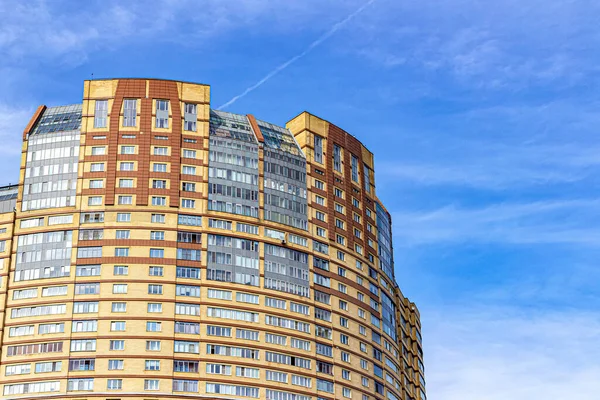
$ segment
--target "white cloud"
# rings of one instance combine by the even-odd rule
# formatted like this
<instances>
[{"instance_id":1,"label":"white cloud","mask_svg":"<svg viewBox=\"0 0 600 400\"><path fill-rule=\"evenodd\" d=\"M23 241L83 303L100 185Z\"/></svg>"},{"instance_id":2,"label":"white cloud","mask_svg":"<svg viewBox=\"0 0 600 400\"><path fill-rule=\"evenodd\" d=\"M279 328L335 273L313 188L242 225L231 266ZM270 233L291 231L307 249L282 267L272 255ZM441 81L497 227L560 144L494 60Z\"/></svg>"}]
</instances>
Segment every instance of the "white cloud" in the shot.
<instances>
[{"instance_id":1,"label":"white cloud","mask_svg":"<svg viewBox=\"0 0 600 400\"><path fill-rule=\"evenodd\" d=\"M437 400L522 400L541 399L564 400L576 398L582 400L596 400L600 389L600 347L596 346L600 338L600 323L595 313L570 310L529 311L506 307L451 307L447 306L422 310L426 376L428 387L428 397Z\"/></svg>"},{"instance_id":2,"label":"white cloud","mask_svg":"<svg viewBox=\"0 0 600 400\"><path fill-rule=\"evenodd\" d=\"M415 183L425 186L444 185L491 190L520 189L545 185L571 183L594 179L594 169L600 165L600 159L596 156L600 150L596 128L600 122L596 103L576 102L551 102L538 105L496 106L475 108L457 113L431 115L426 122L420 122L424 129L404 128L394 135L398 143L398 152L394 154L394 160L377 159L378 181L386 183ZM399 129L394 125L387 129Z\"/></svg>"},{"instance_id":3,"label":"white cloud","mask_svg":"<svg viewBox=\"0 0 600 400\"><path fill-rule=\"evenodd\" d=\"M543 201L527 203L514 203L494 204L479 208L460 208L452 205L432 210L406 211L392 212L394 227L394 237L397 247L446 243L492 243L529 245L536 244L557 244L591 246L600 246L600 230L597 219L600 214L600 199Z\"/></svg>"},{"instance_id":4,"label":"white cloud","mask_svg":"<svg viewBox=\"0 0 600 400\"><path fill-rule=\"evenodd\" d=\"M501 0L493 2L483 2L472 0L458 0L414 2L409 1L399 2L390 0L379 8L379 12L366 21L357 33L357 41L362 47L358 52L385 67L407 66L432 72L439 77L448 74L465 87L474 88L520 90L533 86L554 85L553 89L584 83L585 78L596 71L596 57L589 47L599 35L596 20L592 16L600 12L599 4L583 0L532 0L525 3L515 0Z\"/></svg>"},{"instance_id":5,"label":"white cloud","mask_svg":"<svg viewBox=\"0 0 600 400\"><path fill-rule=\"evenodd\" d=\"M20 158L22 142L22 133L29 121L35 110L34 108L16 108L0 103L0 140L2 144L0 148L0 154L7 156L17 156ZM18 166L20 163L17 158L14 164Z\"/></svg>"},{"instance_id":6,"label":"white cloud","mask_svg":"<svg viewBox=\"0 0 600 400\"><path fill-rule=\"evenodd\" d=\"M318 31L362 3L358 0L350 2L336 2L324 4L315 0L275 2L264 0L242 0L234 2L225 2L218 0L208 0L201 3L191 0L180 0L133 2L123 2L114 0L86 3L86 7L75 7L62 1L35 0L19 3L0 1L0 14L9 15L0 26L0 53L4 58L3 63L29 67L28 63L39 63L49 59L72 65L78 65L86 61L88 54L95 51L135 44L139 40L152 40L158 43L176 43L181 46L201 47L206 39L219 39L232 32L244 30L291 34L298 31L298 25L310 20L312 24L301 28Z\"/></svg>"},{"instance_id":7,"label":"white cloud","mask_svg":"<svg viewBox=\"0 0 600 400\"><path fill-rule=\"evenodd\" d=\"M10 106L4 103L0 103L0 142L3 144L0 147L0 155L2 158L3 171L2 169L3 179L0 184L14 183L18 182L22 144L22 135L25 128L35 110L34 108L19 108Z\"/></svg>"}]
</instances>

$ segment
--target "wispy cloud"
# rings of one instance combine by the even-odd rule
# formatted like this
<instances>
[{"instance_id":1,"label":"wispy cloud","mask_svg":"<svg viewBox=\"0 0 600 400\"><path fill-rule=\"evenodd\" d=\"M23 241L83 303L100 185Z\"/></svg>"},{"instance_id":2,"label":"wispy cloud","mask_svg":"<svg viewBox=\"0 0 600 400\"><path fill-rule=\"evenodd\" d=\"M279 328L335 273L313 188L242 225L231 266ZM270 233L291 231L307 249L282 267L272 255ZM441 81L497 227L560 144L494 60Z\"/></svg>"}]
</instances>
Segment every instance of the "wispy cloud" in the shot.
<instances>
[{"instance_id":1,"label":"wispy cloud","mask_svg":"<svg viewBox=\"0 0 600 400\"><path fill-rule=\"evenodd\" d=\"M260 0L242 0L234 2L225 2L218 0L203 1L201 8L194 0L178 0L135 2L124 2L116 0L92 1L82 6L66 0L49 1L34 0L27 2L0 1L0 14L9 15L0 26L0 54L5 64L29 66L31 62L40 63L49 60L74 66L84 63L91 52L112 50L144 40L153 40L157 43L176 43L180 46L201 47L207 44L207 40L222 39L232 32L244 30L292 33L299 21L313 20L312 29L321 29L320 23L330 23L329 13L344 12L356 2L346 4L340 1L324 4L315 0L300 1L272 2Z\"/></svg>"},{"instance_id":2,"label":"wispy cloud","mask_svg":"<svg viewBox=\"0 0 600 400\"><path fill-rule=\"evenodd\" d=\"M542 399L565 400L575 398L583 400L595 400L600 389L600 380L596 379L600 371L600 351L597 343L600 338L600 325L596 314L573 310L553 310L530 312L518 308L496 307L470 307L459 306L423 310L426 376L428 385L428 397L438 400L519 400Z\"/></svg>"},{"instance_id":3,"label":"wispy cloud","mask_svg":"<svg viewBox=\"0 0 600 400\"><path fill-rule=\"evenodd\" d=\"M501 203L478 208L457 207L452 205L432 210L406 211L392 212L395 240L400 246L408 246L455 243L491 243L524 245L545 244L556 244L590 246L600 246L600 216L600 198L591 199L542 201L526 203Z\"/></svg>"},{"instance_id":4,"label":"wispy cloud","mask_svg":"<svg viewBox=\"0 0 600 400\"><path fill-rule=\"evenodd\" d=\"M532 0L525 4L515 0L502 0L491 3L468 0L450 0L423 3L387 1L378 14L364 22L357 34L357 41L362 44L360 54L387 68L400 66L418 68L433 72L438 76L450 77L466 87L480 89L522 90L531 87L538 87L552 83L556 88L585 83L585 77L597 70L597 58L589 46L599 38L594 16L600 11L600 5L584 0Z\"/></svg>"},{"instance_id":5,"label":"wispy cloud","mask_svg":"<svg viewBox=\"0 0 600 400\"><path fill-rule=\"evenodd\" d=\"M19 177L20 160L22 144L22 133L36 108L20 108L8 105L0 102L0 142L3 144L0 147L0 155L3 161L3 167L2 171L4 179L0 184L16 183Z\"/></svg>"},{"instance_id":6,"label":"wispy cloud","mask_svg":"<svg viewBox=\"0 0 600 400\"><path fill-rule=\"evenodd\" d=\"M556 101L535 105L501 105L489 107L477 107L452 113L433 114L427 118L429 125L422 122L424 132L413 129L404 129L393 136L399 148L393 159L378 159L378 181L401 183L409 182L425 186L450 186L498 191L572 183L595 178L594 169L600 165L597 155L600 150L600 143L597 139L596 128L600 122L600 117L596 111L598 105L594 102L573 102ZM395 124L388 129L397 129Z\"/></svg>"},{"instance_id":7,"label":"wispy cloud","mask_svg":"<svg viewBox=\"0 0 600 400\"><path fill-rule=\"evenodd\" d=\"M223 109L228 107L251 92L255 90L279 73L301 58L307 55L315 48L325 41L339 30L352 19L362 12L366 8L372 4L375 0L369 0L356 10L334 25L328 30L309 45L305 50L291 58L271 71L264 77L254 84L247 88L241 93L235 96L217 109Z\"/></svg>"}]
</instances>

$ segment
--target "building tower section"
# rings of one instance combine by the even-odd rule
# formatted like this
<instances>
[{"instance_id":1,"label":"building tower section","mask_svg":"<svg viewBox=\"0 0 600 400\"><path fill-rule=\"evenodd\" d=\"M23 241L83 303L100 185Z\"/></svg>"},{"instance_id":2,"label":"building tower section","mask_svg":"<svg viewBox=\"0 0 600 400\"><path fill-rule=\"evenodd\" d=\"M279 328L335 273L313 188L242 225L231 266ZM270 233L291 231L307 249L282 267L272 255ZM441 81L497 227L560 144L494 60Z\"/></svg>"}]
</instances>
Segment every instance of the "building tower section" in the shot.
<instances>
[{"instance_id":1,"label":"building tower section","mask_svg":"<svg viewBox=\"0 0 600 400\"><path fill-rule=\"evenodd\" d=\"M210 87L202 84L150 79L85 80L82 103L56 107L40 106L24 131L19 184L0 189L0 391L5 399L220 399L319 400L352 399L426 400L419 312L401 292L395 280L390 216L375 192L374 156L357 139L329 122L304 112L283 127L245 115L210 109Z\"/></svg>"}]
</instances>

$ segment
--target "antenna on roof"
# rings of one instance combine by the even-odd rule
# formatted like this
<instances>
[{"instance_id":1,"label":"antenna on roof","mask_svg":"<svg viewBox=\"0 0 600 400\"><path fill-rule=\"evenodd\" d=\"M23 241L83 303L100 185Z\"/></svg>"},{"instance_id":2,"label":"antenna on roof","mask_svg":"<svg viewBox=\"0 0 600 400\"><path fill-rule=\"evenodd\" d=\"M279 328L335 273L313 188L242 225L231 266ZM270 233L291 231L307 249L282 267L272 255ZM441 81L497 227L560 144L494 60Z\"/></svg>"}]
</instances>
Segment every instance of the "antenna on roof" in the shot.
<instances>
[{"instance_id":1,"label":"antenna on roof","mask_svg":"<svg viewBox=\"0 0 600 400\"><path fill-rule=\"evenodd\" d=\"M92 71L91 76L91 80L95 79L94 78L94 74Z\"/></svg>"}]
</instances>

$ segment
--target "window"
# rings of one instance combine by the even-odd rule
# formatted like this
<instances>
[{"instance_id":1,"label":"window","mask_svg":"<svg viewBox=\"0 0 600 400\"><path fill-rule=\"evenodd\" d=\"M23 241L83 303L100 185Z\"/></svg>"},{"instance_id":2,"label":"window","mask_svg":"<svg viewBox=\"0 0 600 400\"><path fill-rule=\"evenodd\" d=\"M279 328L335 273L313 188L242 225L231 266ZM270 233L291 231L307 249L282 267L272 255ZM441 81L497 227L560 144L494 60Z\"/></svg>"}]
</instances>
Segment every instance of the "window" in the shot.
<instances>
[{"instance_id":1,"label":"window","mask_svg":"<svg viewBox=\"0 0 600 400\"><path fill-rule=\"evenodd\" d=\"M352 155L351 160L351 180L358 183L360 181L359 180L358 173L359 175L358 168L358 158L354 155Z\"/></svg>"},{"instance_id":2,"label":"window","mask_svg":"<svg viewBox=\"0 0 600 400\"><path fill-rule=\"evenodd\" d=\"M180 214L178 217L178 224L182 225L197 226L202 226L202 219L200 216L188 215Z\"/></svg>"},{"instance_id":3,"label":"window","mask_svg":"<svg viewBox=\"0 0 600 400\"><path fill-rule=\"evenodd\" d=\"M162 311L162 303L148 303L147 310L148 313L161 313Z\"/></svg>"},{"instance_id":4,"label":"window","mask_svg":"<svg viewBox=\"0 0 600 400\"><path fill-rule=\"evenodd\" d=\"M232 222L230 221L221 220L217 219L211 219L213 218L209 219L209 227L214 228L229 230L232 230Z\"/></svg>"},{"instance_id":5,"label":"window","mask_svg":"<svg viewBox=\"0 0 600 400\"><path fill-rule=\"evenodd\" d=\"M236 366L236 376L240 377L253 378L259 378L259 369L255 368L245 367Z\"/></svg>"},{"instance_id":6,"label":"window","mask_svg":"<svg viewBox=\"0 0 600 400\"><path fill-rule=\"evenodd\" d=\"M112 305L111 311L114 313L126 312L126 303L124 302L113 302Z\"/></svg>"},{"instance_id":7,"label":"window","mask_svg":"<svg viewBox=\"0 0 600 400\"><path fill-rule=\"evenodd\" d=\"M89 188L92 189L100 189L104 187L104 181L101 179L97 179L99 180L90 180L89 183Z\"/></svg>"},{"instance_id":8,"label":"window","mask_svg":"<svg viewBox=\"0 0 600 400\"><path fill-rule=\"evenodd\" d=\"M236 301L241 302L255 304L259 304L259 296L257 295L248 294L248 293L237 292L236 295Z\"/></svg>"},{"instance_id":9,"label":"window","mask_svg":"<svg viewBox=\"0 0 600 400\"><path fill-rule=\"evenodd\" d=\"M150 340L146 341L146 350L149 351L160 351L161 347L161 342L156 340Z\"/></svg>"},{"instance_id":10,"label":"window","mask_svg":"<svg viewBox=\"0 0 600 400\"><path fill-rule=\"evenodd\" d=\"M229 309L220 308L212 307L208 307L207 312L207 317L219 318L244 321L249 322L258 322L258 313L247 312Z\"/></svg>"},{"instance_id":11,"label":"window","mask_svg":"<svg viewBox=\"0 0 600 400\"><path fill-rule=\"evenodd\" d=\"M85 339L81 340L71 340L71 346L70 348L71 352L79 352L92 351L96 351L96 340L94 339Z\"/></svg>"},{"instance_id":12,"label":"window","mask_svg":"<svg viewBox=\"0 0 600 400\"><path fill-rule=\"evenodd\" d=\"M191 208L191 209L195 208L195 200L189 199L183 199L182 198L181 203L182 208Z\"/></svg>"},{"instance_id":13,"label":"window","mask_svg":"<svg viewBox=\"0 0 600 400\"><path fill-rule=\"evenodd\" d=\"M231 337L232 328L228 327L224 327L211 325L207 325L206 329L206 333L209 337L210 336Z\"/></svg>"},{"instance_id":14,"label":"window","mask_svg":"<svg viewBox=\"0 0 600 400\"><path fill-rule=\"evenodd\" d=\"M105 163L92 163L90 166L90 172L103 172L105 167L104 164Z\"/></svg>"},{"instance_id":15,"label":"window","mask_svg":"<svg viewBox=\"0 0 600 400\"><path fill-rule=\"evenodd\" d=\"M102 247L80 247L76 250L78 250L77 255L78 258L97 258L102 256Z\"/></svg>"},{"instance_id":16,"label":"window","mask_svg":"<svg viewBox=\"0 0 600 400\"><path fill-rule=\"evenodd\" d=\"M102 156L106 154L106 147L102 146L96 146L92 147L92 155L95 156Z\"/></svg>"},{"instance_id":17,"label":"window","mask_svg":"<svg viewBox=\"0 0 600 400\"><path fill-rule=\"evenodd\" d=\"M126 294L127 292L127 284L113 284L113 294Z\"/></svg>"},{"instance_id":18,"label":"window","mask_svg":"<svg viewBox=\"0 0 600 400\"><path fill-rule=\"evenodd\" d=\"M184 149L183 152L183 158L190 158L195 159L196 157L196 150Z\"/></svg>"},{"instance_id":19,"label":"window","mask_svg":"<svg viewBox=\"0 0 600 400\"><path fill-rule=\"evenodd\" d=\"M110 390L118 390L122 389L122 379L108 379L107 382L107 389Z\"/></svg>"},{"instance_id":20,"label":"window","mask_svg":"<svg viewBox=\"0 0 600 400\"><path fill-rule=\"evenodd\" d=\"M113 275L128 275L128 266L116 265L115 264L113 271Z\"/></svg>"},{"instance_id":21,"label":"window","mask_svg":"<svg viewBox=\"0 0 600 400\"><path fill-rule=\"evenodd\" d=\"M124 360L112 359L108 361L108 369L111 370L123 370L124 368Z\"/></svg>"},{"instance_id":22,"label":"window","mask_svg":"<svg viewBox=\"0 0 600 400\"><path fill-rule=\"evenodd\" d=\"M124 99L124 108L123 127L135 127L136 125L137 103L137 99Z\"/></svg>"},{"instance_id":23,"label":"window","mask_svg":"<svg viewBox=\"0 0 600 400\"><path fill-rule=\"evenodd\" d=\"M155 189L167 189L166 180L156 180L156 179L152 181L152 187Z\"/></svg>"},{"instance_id":24,"label":"window","mask_svg":"<svg viewBox=\"0 0 600 400\"><path fill-rule=\"evenodd\" d=\"M338 188L334 188L334 194L335 196L343 199L344 198L344 194L343 190L342 190Z\"/></svg>"},{"instance_id":25,"label":"window","mask_svg":"<svg viewBox=\"0 0 600 400\"><path fill-rule=\"evenodd\" d=\"M168 147L154 147L154 155L161 156L168 156Z\"/></svg>"},{"instance_id":26,"label":"window","mask_svg":"<svg viewBox=\"0 0 600 400\"><path fill-rule=\"evenodd\" d=\"M155 266L150 266L149 269L149 276L163 276L163 267Z\"/></svg>"},{"instance_id":27,"label":"window","mask_svg":"<svg viewBox=\"0 0 600 400\"><path fill-rule=\"evenodd\" d=\"M94 379L92 378L73 379L68 379L67 386L67 391L92 391L94 388Z\"/></svg>"},{"instance_id":28,"label":"window","mask_svg":"<svg viewBox=\"0 0 600 400\"><path fill-rule=\"evenodd\" d=\"M269 297L265 297L265 306L270 307L277 308L285 310L286 308L286 301Z\"/></svg>"},{"instance_id":29,"label":"window","mask_svg":"<svg viewBox=\"0 0 600 400\"><path fill-rule=\"evenodd\" d=\"M126 322L124 321L114 321L112 322L111 323L111 331L125 331L126 329Z\"/></svg>"},{"instance_id":30,"label":"window","mask_svg":"<svg viewBox=\"0 0 600 400\"><path fill-rule=\"evenodd\" d=\"M88 205L90 206L94 206L101 205L102 203L102 196L90 196L88 199Z\"/></svg>"},{"instance_id":31,"label":"window","mask_svg":"<svg viewBox=\"0 0 600 400\"><path fill-rule=\"evenodd\" d=\"M134 162L121 162L120 165L120 171L134 171Z\"/></svg>"},{"instance_id":32,"label":"window","mask_svg":"<svg viewBox=\"0 0 600 400\"><path fill-rule=\"evenodd\" d=\"M314 161L318 163L323 163L323 138L317 135L314 135Z\"/></svg>"},{"instance_id":33,"label":"window","mask_svg":"<svg viewBox=\"0 0 600 400\"><path fill-rule=\"evenodd\" d=\"M160 369L160 360L146 360L145 363L145 370L152 371L159 371Z\"/></svg>"},{"instance_id":34,"label":"window","mask_svg":"<svg viewBox=\"0 0 600 400\"><path fill-rule=\"evenodd\" d=\"M67 286L65 285L63 286L58 286L46 287L42 289L42 297L66 295L67 293ZM36 289L32 289L36 291L38 290Z\"/></svg>"},{"instance_id":35,"label":"window","mask_svg":"<svg viewBox=\"0 0 600 400\"><path fill-rule=\"evenodd\" d=\"M338 172L342 172L341 159L341 148L338 144L334 144L333 149L333 166L334 170Z\"/></svg>"},{"instance_id":36,"label":"window","mask_svg":"<svg viewBox=\"0 0 600 400\"><path fill-rule=\"evenodd\" d=\"M277 345L286 346L287 344L287 336L280 335L268 333L266 333L265 336L265 341L268 343L276 344Z\"/></svg>"},{"instance_id":37,"label":"window","mask_svg":"<svg viewBox=\"0 0 600 400\"><path fill-rule=\"evenodd\" d=\"M169 118L168 119L169 109L169 100L156 100L156 128L168 128L168 124Z\"/></svg>"},{"instance_id":38,"label":"window","mask_svg":"<svg viewBox=\"0 0 600 400\"><path fill-rule=\"evenodd\" d=\"M166 206L166 197L158 196L152 196L151 203L154 206Z\"/></svg>"},{"instance_id":39,"label":"window","mask_svg":"<svg viewBox=\"0 0 600 400\"><path fill-rule=\"evenodd\" d=\"M119 179L119 187L124 188L133 188L134 186L134 180L132 179Z\"/></svg>"},{"instance_id":40,"label":"window","mask_svg":"<svg viewBox=\"0 0 600 400\"><path fill-rule=\"evenodd\" d=\"M232 293L231 291L227 291L215 289L208 289L208 298L211 298L225 300L232 300Z\"/></svg>"},{"instance_id":41,"label":"window","mask_svg":"<svg viewBox=\"0 0 600 400\"><path fill-rule=\"evenodd\" d=\"M149 321L146 324L146 331L149 332L161 332L162 330L162 326L161 322Z\"/></svg>"},{"instance_id":42,"label":"window","mask_svg":"<svg viewBox=\"0 0 600 400\"><path fill-rule=\"evenodd\" d=\"M370 175L371 171L369 167L365 164L364 165L363 173L364 177L364 185L366 192L371 193L371 179Z\"/></svg>"},{"instance_id":43,"label":"window","mask_svg":"<svg viewBox=\"0 0 600 400\"><path fill-rule=\"evenodd\" d=\"M108 100L96 100L95 103L94 126L94 128L107 128Z\"/></svg>"},{"instance_id":44,"label":"window","mask_svg":"<svg viewBox=\"0 0 600 400\"><path fill-rule=\"evenodd\" d=\"M76 284L75 287L75 294L78 295L82 295L99 294L100 288L100 284L98 283L88 283L84 284Z\"/></svg>"},{"instance_id":45,"label":"window","mask_svg":"<svg viewBox=\"0 0 600 400\"><path fill-rule=\"evenodd\" d=\"M322 391L332 393L334 392L334 384L333 382L317 378L317 389L318 391Z\"/></svg>"},{"instance_id":46,"label":"window","mask_svg":"<svg viewBox=\"0 0 600 400\"><path fill-rule=\"evenodd\" d=\"M148 294L161 295L163 294L163 286L161 285L149 284L148 287Z\"/></svg>"},{"instance_id":47,"label":"window","mask_svg":"<svg viewBox=\"0 0 600 400\"><path fill-rule=\"evenodd\" d=\"M131 220L131 214L129 213L117 213L117 222L130 222Z\"/></svg>"},{"instance_id":48,"label":"window","mask_svg":"<svg viewBox=\"0 0 600 400\"><path fill-rule=\"evenodd\" d=\"M314 184L315 188L322 190L324 190L324 182L323 182L319 180L315 179Z\"/></svg>"},{"instance_id":49,"label":"window","mask_svg":"<svg viewBox=\"0 0 600 400\"><path fill-rule=\"evenodd\" d=\"M308 306L292 302L290 302L290 311L298 313L305 315L310 315L310 311L309 313L310 307Z\"/></svg>"},{"instance_id":50,"label":"window","mask_svg":"<svg viewBox=\"0 0 600 400\"><path fill-rule=\"evenodd\" d=\"M130 195L121 195L119 196L118 197L118 204L121 205L132 205L133 201L132 200L132 196Z\"/></svg>"},{"instance_id":51,"label":"window","mask_svg":"<svg viewBox=\"0 0 600 400\"><path fill-rule=\"evenodd\" d=\"M286 383L288 382L287 373L280 372L276 371L266 370L266 380L271 381ZM270 398L275 399L279 398L283 399L287 399L289 397L277 397L273 396L269 397L268 393L266 398L272 399ZM282 392L277 392L280 393L284 393Z\"/></svg>"},{"instance_id":52,"label":"window","mask_svg":"<svg viewBox=\"0 0 600 400\"><path fill-rule=\"evenodd\" d=\"M182 174L195 175L196 175L196 167L192 166L188 166L184 165L182 168Z\"/></svg>"},{"instance_id":53,"label":"window","mask_svg":"<svg viewBox=\"0 0 600 400\"><path fill-rule=\"evenodd\" d=\"M73 308L73 314L90 313L97 313L98 311L98 302L75 302Z\"/></svg>"},{"instance_id":54,"label":"window","mask_svg":"<svg viewBox=\"0 0 600 400\"><path fill-rule=\"evenodd\" d=\"M116 230L115 235L116 239L120 239L121 240L130 238L130 230Z\"/></svg>"},{"instance_id":55,"label":"window","mask_svg":"<svg viewBox=\"0 0 600 400\"><path fill-rule=\"evenodd\" d=\"M144 380L144 390L159 390L159 380L155 379L148 379Z\"/></svg>"},{"instance_id":56,"label":"window","mask_svg":"<svg viewBox=\"0 0 600 400\"><path fill-rule=\"evenodd\" d=\"M167 172L167 164L161 163L153 163L153 172Z\"/></svg>"},{"instance_id":57,"label":"window","mask_svg":"<svg viewBox=\"0 0 600 400\"><path fill-rule=\"evenodd\" d=\"M259 339L259 332L257 331L250 330L238 328L236 330L236 338L239 339L258 341Z\"/></svg>"},{"instance_id":58,"label":"window","mask_svg":"<svg viewBox=\"0 0 600 400\"><path fill-rule=\"evenodd\" d=\"M199 268L191 267L177 267L176 270L176 274L177 278L198 279L200 279L200 270Z\"/></svg>"},{"instance_id":59,"label":"window","mask_svg":"<svg viewBox=\"0 0 600 400\"><path fill-rule=\"evenodd\" d=\"M135 154L135 146L121 146L121 149L120 154L128 155Z\"/></svg>"},{"instance_id":60,"label":"window","mask_svg":"<svg viewBox=\"0 0 600 400\"><path fill-rule=\"evenodd\" d=\"M129 248L115 248L115 249L114 253L115 257L127 257L129 254Z\"/></svg>"},{"instance_id":61,"label":"window","mask_svg":"<svg viewBox=\"0 0 600 400\"><path fill-rule=\"evenodd\" d=\"M165 214L152 214L151 217L151 222L154 223L165 223Z\"/></svg>"},{"instance_id":62,"label":"window","mask_svg":"<svg viewBox=\"0 0 600 400\"><path fill-rule=\"evenodd\" d=\"M151 231L150 238L152 240L164 240L164 231Z\"/></svg>"},{"instance_id":63,"label":"window","mask_svg":"<svg viewBox=\"0 0 600 400\"><path fill-rule=\"evenodd\" d=\"M196 183L184 182L182 184L182 191L189 192L195 192L196 190Z\"/></svg>"},{"instance_id":64,"label":"window","mask_svg":"<svg viewBox=\"0 0 600 400\"><path fill-rule=\"evenodd\" d=\"M326 231L325 229L320 227L316 227L316 232L317 236L324 237L326 237Z\"/></svg>"}]
</instances>

